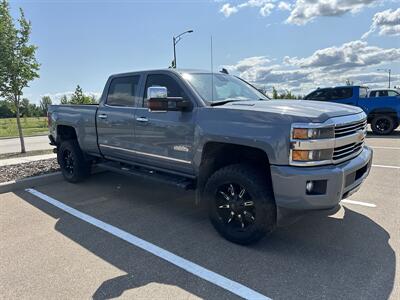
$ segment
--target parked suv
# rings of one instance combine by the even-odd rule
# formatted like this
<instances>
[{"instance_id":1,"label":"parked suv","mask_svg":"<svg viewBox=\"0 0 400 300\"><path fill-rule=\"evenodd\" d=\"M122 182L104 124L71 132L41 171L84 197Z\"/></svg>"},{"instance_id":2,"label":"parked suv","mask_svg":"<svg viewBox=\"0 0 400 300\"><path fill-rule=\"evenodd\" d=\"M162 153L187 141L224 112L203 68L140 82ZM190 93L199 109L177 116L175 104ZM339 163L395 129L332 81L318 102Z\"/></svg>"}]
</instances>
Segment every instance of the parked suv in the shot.
<instances>
[{"instance_id":1,"label":"parked suv","mask_svg":"<svg viewBox=\"0 0 400 300\"><path fill-rule=\"evenodd\" d=\"M57 146L57 158L66 181L77 183L89 176L92 165L116 172L171 184L181 188L196 190L196 199L207 205L212 224L222 236L235 243L248 244L258 240L295 216L311 211L335 208L342 199L357 191L369 172L372 158L372 150L364 144L367 116L360 108L332 103L286 100L272 101L245 81L227 74L212 74L206 71L166 69L112 75L106 83L99 105L52 105L49 110L50 143Z\"/></svg>"}]
</instances>

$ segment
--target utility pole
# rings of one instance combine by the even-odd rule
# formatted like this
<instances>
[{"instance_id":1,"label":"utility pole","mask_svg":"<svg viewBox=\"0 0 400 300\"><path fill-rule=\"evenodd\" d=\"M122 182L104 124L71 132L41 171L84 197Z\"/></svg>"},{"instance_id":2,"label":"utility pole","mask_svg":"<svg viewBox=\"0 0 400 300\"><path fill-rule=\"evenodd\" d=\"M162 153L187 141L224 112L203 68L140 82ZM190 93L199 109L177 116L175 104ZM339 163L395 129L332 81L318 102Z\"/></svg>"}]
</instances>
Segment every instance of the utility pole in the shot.
<instances>
[{"instance_id":1,"label":"utility pole","mask_svg":"<svg viewBox=\"0 0 400 300\"><path fill-rule=\"evenodd\" d=\"M181 40L183 35L187 33L191 33L194 31L192 30L188 30L176 36L173 36L173 51L174 57L171 66L172 68L176 68L177 64L176 63L176 46L180 40Z\"/></svg>"}]
</instances>

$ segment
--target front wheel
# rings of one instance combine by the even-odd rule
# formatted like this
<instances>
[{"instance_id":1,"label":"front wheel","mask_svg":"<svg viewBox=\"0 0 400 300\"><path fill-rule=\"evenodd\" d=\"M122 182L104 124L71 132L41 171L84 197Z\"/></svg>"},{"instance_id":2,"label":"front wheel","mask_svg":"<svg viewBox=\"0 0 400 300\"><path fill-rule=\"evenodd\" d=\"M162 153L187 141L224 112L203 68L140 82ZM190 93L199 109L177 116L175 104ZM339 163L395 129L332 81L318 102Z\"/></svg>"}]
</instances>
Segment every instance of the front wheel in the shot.
<instances>
[{"instance_id":1,"label":"front wheel","mask_svg":"<svg viewBox=\"0 0 400 300\"><path fill-rule=\"evenodd\" d=\"M240 244L250 244L259 240L267 234L273 231L276 225L276 208L270 181L265 173L252 166L238 164L224 167L216 171L210 178L205 186L204 195L208 201L209 215L211 222L220 235L230 241Z\"/></svg>"},{"instance_id":2,"label":"front wheel","mask_svg":"<svg viewBox=\"0 0 400 300\"><path fill-rule=\"evenodd\" d=\"M67 140L62 142L57 152L57 159L64 177L68 181L74 183L80 182L90 175L90 163L85 160L83 153L77 141L75 140Z\"/></svg>"},{"instance_id":3,"label":"front wheel","mask_svg":"<svg viewBox=\"0 0 400 300\"><path fill-rule=\"evenodd\" d=\"M381 115L374 117L371 123L371 128L373 132L374 133L378 135L387 135L393 132L395 128L396 128L394 119L392 117L385 115Z\"/></svg>"}]
</instances>

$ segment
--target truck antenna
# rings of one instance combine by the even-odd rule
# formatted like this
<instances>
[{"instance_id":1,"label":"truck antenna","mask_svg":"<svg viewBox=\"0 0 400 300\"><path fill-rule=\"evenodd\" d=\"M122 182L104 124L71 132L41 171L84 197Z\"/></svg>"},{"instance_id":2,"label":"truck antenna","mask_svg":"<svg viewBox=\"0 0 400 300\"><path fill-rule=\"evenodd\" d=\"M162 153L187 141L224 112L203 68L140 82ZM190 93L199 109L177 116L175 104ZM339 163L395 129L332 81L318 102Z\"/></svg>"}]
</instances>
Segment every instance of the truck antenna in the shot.
<instances>
[{"instance_id":1,"label":"truck antenna","mask_svg":"<svg viewBox=\"0 0 400 300\"><path fill-rule=\"evenodd\" d=\"M211 69L211 100L213 103L214 99L214 95L213 72L213 39L211 34L210 39L210 53Z\"/></svg>"}]
</instances>

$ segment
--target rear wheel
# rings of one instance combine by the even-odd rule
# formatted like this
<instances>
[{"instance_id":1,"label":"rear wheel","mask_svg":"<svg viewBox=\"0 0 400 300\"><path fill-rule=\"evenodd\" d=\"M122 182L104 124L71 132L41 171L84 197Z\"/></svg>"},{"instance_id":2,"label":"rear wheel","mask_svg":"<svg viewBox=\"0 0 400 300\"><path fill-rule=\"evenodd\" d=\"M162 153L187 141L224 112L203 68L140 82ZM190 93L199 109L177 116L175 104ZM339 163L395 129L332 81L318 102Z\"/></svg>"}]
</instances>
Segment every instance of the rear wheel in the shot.
<instances>
[{"instance_id":1,"label":"rear wheel","mask_svg":"<svg viewBox=\"0 0 400 300\"><path fill-rule=\"evenodd\" d=\"M67 140L62 142L57 152L57 158L63 175L66 180L70 182L75 183L82 181L90 175L90 162L86 161L77 141L75 140Z\"/></svg>"},{"instance_id":2,"label":"rear wheel","mask_svg":"<svg viewBox=\"0 0 400 300\"><path fill-rule=\"evenodd\" d=\"M248 165L242 165L238 164L225 167L215 172L208 181L204 190L204 194L208 202L210 220L215 228L224 238L235 243L242 244L249 244L257 241L267 234L274 230L276 223L276 208L271 186L267 177L264 172Z\"/></svg>"},{"instance_id":3,"label":"rear wheel","mask_svg":"<svg viewBox=\"0 0 400 300\"><path fill-rule=\"evenodd\" d=\"M378 135L387 135L391 133L392 133L396 126L395 127L395 122L393 118L389 116L385 115L379 115L374 117L371 123L372 132Z\"/></svg>"}]
</instances>

